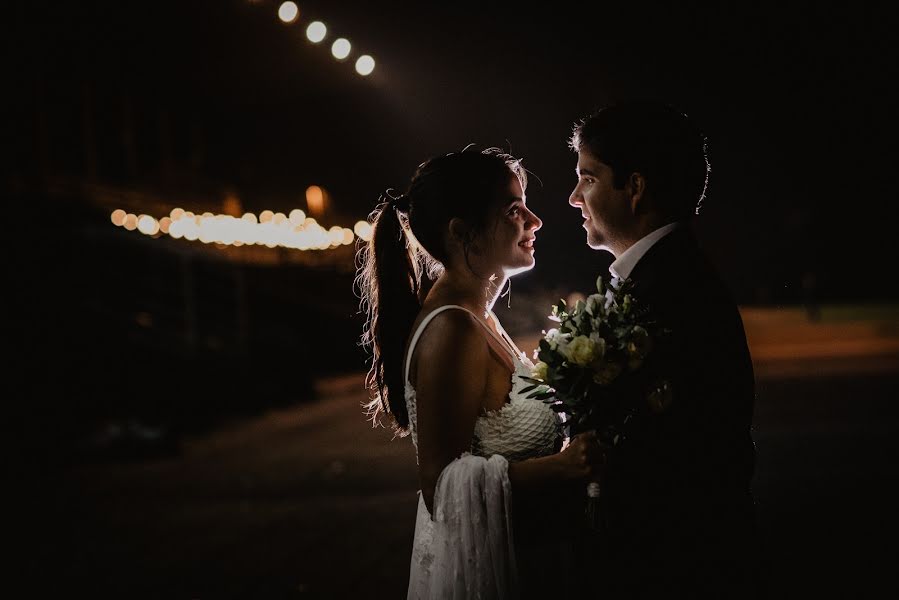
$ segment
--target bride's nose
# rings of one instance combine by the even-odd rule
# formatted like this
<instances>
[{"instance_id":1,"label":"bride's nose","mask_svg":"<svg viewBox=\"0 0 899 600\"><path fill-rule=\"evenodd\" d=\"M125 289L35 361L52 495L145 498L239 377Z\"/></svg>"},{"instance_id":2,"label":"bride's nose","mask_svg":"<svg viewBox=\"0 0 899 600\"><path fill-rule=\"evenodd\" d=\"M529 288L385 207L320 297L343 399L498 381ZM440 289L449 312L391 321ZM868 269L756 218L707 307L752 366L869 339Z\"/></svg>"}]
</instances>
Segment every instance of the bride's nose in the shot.
<instances>
[{"instance_id":1,"label":"bride's nose","mask_svg":"<svg viewBox=\"0 0 899 600\"><path fill-rule=\"evenodd\" d=\"M528 221L526 225L526 229L535 232L542 228L543 223L541 219L533 212L529 211L529 216Z\"/></svg>"}]
</instances>

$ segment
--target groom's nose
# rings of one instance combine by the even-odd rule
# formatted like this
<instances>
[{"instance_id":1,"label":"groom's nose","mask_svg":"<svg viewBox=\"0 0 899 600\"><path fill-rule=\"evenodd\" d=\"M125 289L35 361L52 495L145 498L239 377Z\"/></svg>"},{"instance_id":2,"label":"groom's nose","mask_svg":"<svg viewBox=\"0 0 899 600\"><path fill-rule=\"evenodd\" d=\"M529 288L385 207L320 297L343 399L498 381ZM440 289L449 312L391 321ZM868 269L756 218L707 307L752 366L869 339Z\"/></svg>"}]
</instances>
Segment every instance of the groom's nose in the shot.
<instances>
[{"instance_id":1,"label":"groom's nose","mask_svg":"<svg viewBox=\"0 0 899 600\"><path fill-rule=\"evenodd\" d=\"M578 194L576 188L569 197L568 202L571 206L576 207L582 205L583 201Z\"/></svg>"}]
</instances>

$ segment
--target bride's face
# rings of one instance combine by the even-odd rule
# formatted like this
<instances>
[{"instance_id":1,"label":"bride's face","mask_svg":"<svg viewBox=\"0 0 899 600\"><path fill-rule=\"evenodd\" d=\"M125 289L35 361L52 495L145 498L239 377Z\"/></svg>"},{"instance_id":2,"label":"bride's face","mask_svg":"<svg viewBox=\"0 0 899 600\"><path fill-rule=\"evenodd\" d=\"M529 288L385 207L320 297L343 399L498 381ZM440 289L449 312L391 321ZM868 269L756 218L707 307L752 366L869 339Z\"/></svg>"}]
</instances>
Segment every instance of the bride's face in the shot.
<instances>
[{"instance_id":1,"label":"bride's face","mask_svg":"<svg viewBox=\"0 0 899 600\"><path fill-rule=\"evenodd\" d=\"M487 269L491 269L498 275L510 276L533 268L535 261L535 246L536 233L542 226L542 221L527 207L525 194L517 177L511 175L509 184L503 191L502 196L495 205L494 213L489 221L481 240L477 245L485 248L482 258Z\"/></svg>"}]
</instances>

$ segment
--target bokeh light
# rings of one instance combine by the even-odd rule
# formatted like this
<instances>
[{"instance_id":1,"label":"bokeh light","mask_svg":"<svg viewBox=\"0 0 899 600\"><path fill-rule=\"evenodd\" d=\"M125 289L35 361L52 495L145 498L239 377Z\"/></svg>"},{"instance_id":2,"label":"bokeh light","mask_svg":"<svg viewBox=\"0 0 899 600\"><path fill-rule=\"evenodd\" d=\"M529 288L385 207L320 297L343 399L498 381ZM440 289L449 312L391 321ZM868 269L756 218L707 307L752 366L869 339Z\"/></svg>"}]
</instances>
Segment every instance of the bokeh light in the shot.
<instances>
[{"instance_id":1,"label":"bokeh light","mask_svg":"<svg viewBox=\"0 0 899 600\"><path fill-rule=\"evenodd\" d=\"M331 50L333 56L339 60L342 60L348 57L351 51L351 44L346 38L338 38L333 44Z\"/></svg>"},{"instance_id":2,"label":"bokeh light","mask_svg":"<svg viewBox=\"0 0 899 600\"><path fill-rule=\"evenodd\" d=\"M138 218L137 225L137 229L142 233L146 235L155 235L159 230L159 225L155 218L148 215L142 215Z\"/></svg>"},{"instance_id":3,"label":"bokeh light","mask_svg":"<svg viewBox=\"0 0 899 600\"><path fill-rule=\"evenodd\" d=\"M321 187L315 185L307 187L306 194L306 199L309 212L319 216L323 214L324 210L324 193Z\"/></svg>"},{"instance_id":4,"label":"bokeh light","mask_svg":"<svg viewBox=\"0 0 899 600\"><path fill-rule=\"evenodd\" d=\"M372 237L372 225L365 221L358 221L354 227L354 231L356 235L360 238L365 241L370 241Z\"/></svg>"},{"instance_id":5,"label":"bokeh light","mask_svg":"<svg viewBox=\"0 0 899 600\"><path fill-rule=\"evenodd\" d=\"M363 76L368 76L373 72L375 65L375 61L371 56L367 55L361 55L355 64L356 72Z\"/></svg>"},{"instance_id":6,"label":"bokeh light","mask_svg":"<svg viewBox=\"0 0 899 600\"><path fill-rule=\"evenodd\" d=\"M320 21L314 21L307 27L306 32L307 39L314 43L318 43L325 39L327 32L327 27Z\"/></svg>"},{"instance_id":7,"label":"bokeh light","mask_svg":"<svg viewBox=\"0 0 899 600\"><path fill-rule=\"evenodd\" d=\"M299 14L299 8L293 1L288 1L281 4L278 10L278 17L285 23L291 23L296 20Z\"/></svg>"},{"instance_id":8,"label":"bokeh light","mask_svg":"<svg viewBox=\"0 0 899 600\"><path fill-rule=\"evenodd\" d=\"M353 244L356 238L353 230L337 225L326 229L301 209L294 208L288 214L264 210L259 216L249 212L238 217L227 214L214 214L208 211L199 215L180 209L173 210L170 214L178 217L165 216L158 220L149 214L133 215L119 208L110 215L114 225L154 237L167 235L174 239L183 239L200 242L222 248L227 246L262 245L271 248L281 247L302 250L325 250ZM326 192L318 186L310 186L307 195L314 205L321 206L326 199ZM361 220L354 229L370 234L371 226Z\"/></svg>"}]
</instances>

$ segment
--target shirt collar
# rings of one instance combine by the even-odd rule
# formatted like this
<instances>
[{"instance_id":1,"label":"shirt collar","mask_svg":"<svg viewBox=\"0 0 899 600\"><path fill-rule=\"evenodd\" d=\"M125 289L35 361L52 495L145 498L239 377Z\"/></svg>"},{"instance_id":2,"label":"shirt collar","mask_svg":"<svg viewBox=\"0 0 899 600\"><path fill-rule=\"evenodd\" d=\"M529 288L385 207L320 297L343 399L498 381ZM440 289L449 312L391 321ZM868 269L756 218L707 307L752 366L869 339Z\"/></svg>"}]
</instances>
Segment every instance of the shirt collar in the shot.
<instances>
[{"instance_id":1,"label":"shirt collar","mask_svg":"<svg viewBox=\"0 0 899 600\"><path fill-rule=\"evenodd\" d=\"M679 223L670 223L659 228L653 231L641 239L630 247L613 261L609 268L609 270L612 276L623 280L628 278L636 265L651 247L662 238L679 226Z\"/></svg>"}]
</instances>

